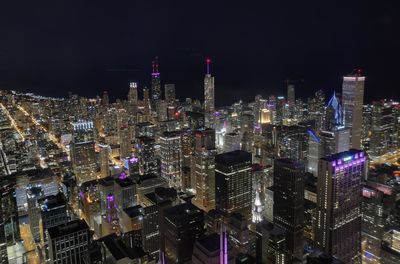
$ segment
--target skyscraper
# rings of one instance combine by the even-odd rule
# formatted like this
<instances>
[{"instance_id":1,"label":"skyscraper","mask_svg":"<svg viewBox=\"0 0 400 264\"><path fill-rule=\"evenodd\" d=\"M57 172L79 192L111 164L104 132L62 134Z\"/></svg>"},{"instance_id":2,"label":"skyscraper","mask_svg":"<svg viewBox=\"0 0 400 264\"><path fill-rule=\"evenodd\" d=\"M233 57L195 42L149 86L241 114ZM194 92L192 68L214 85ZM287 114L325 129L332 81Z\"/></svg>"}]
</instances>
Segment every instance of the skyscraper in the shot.
<instances>
[{"instance_id":1,"label":"skyscraper","mask_svg":"<svg viewBox=\"0 0 400 264\"><path fill-rule=\"evenodd\" d=\"M182 184L182 152L181 137L178 132L164 132L160 139L161 172L161 176L167 180L170 186L181 190Z\"/></svg>"},{"instance_id":2,"label":"skyscraper","mask_svg":"<svg viewBox=\"0 0 400 264\"><path fill-rule=\"evenodd\" d=\"M173 106L175 101L175 84L165 84L165 100L168 105L169 106Z\"/></svg>"},{"instance_id":3,"label":"skyscraper","mask_svg":"<svg viewBox=\"0 0 400 264\"><path fill-rule=\"evenodd\" d=\"M345 122L345 126L351 128L351 138L350 142L353 149L360 149L361 145L362 121L363 105L364 89L365 77L361 75L361 70L358 70L354 73L343 77L342 96L342 100L344 112Z\"/></svg>"},{"instance_id":4,"label":"skyscraper","mask_svg":"<svg viewBox=\"0 0 400 264\"><path fill-rule=\"evenodd\" d=\"M71 152L71 158L72 166L76 175L78 182L80 183L94 179L96 175L97 166L96 161L95 144L94 139L93 128L93 122L89 121L80 121L78 122L73 122L71 123L73 134L73 139L70 144Z\"/></svg>"},{"instance_id":5,"label":"skyscraper","mask_svg":"<svg viewBox=\"0 0 400 264\"><path fill-rule=\"evenodd\" d=\"M101 177L105 177L109 176L109 162L110 146L106 144L98 144L98 146L100 150L100 169Z\"/></svg>"},{"instance_id":6,"label":"skyscraper","mask_svg":"<svg viewBox=\"0 0 400 264\"><path fill-rule=\"evenodd\" d=\"M350 263L354 261L360 261L361 245L361 182L365 175L366 171L366 158L363 151L355 150L350 150L329 156L320 159L317 187L317 200L315 234L316 234L315 241L316 247L346 263Z\"/></svg>"},{"instance_id":7,"label":"skyscraper","mask_svg":"<svg viewBox=\"0 0 400 264\"><path fill-rule=\"evenodd\" d=\"M137 142L136 149L138 150L139 166L139 170L141 175L153 174L158 175L159 175L159 169L158 162L157 158L155 154L155 142L154 138L146 137L147 136L142 136L137 138Z\"/></svg>"},{"instance_id":8,"label":"skyscraper","mask_svg":"<svg viewBox=\"0 0 400 264\"><path fill-rule=\"evenodd\" d=\"M186 263L191 260L192 256L193 248L195 241L203 235L205 231L204 228L204 212L190 203L183 203L167 209L165 209L164 213L165 239L164 237L165 249L165 257L167 261L166 263Z\"/></svg>"},{"instance_id":9,"label":"skyscraper","mask_svg":"<svg viewBox=\"0 0 400 264\"><path fill-rule=\"evenodd\" d=\"M223 151L225 152L229 152L242 149L241 148L240 145L241 141L241 137L240 134L232 132L233 133L226 133L224 138Z\"/></svg>"},{"instance_id":10,"label":"skyscraper","mask_svg":"<svg viewBox=\"0 0 400 264\"><path fill-rule=\"evenodd\" d=\"M210 65L211 61L208 57L206 61L207 65L207 72L204 79L204 106L205 122L205 126L209 128L214 128L215 126L214 122L215 102L214 80L210 72Z\"/></svg>"},{"instance_id":11,"label":"skyscraper","mask_svg":"<svg viewBox=\"0 0 400 264\"><path fill-rule=\"evenodd\" d=\"M160 78L160 74L159 70L158 57L155 57L155 61L152 62L151 84L151 88L152 102L153 108L160 99L161 101L162 96Z\"/></svg>"},{"instance_id":12,"label":"skyscraper","mask_svg":"<svg viewBox=\"0 0 400 264\"><path fill-rule=\"evenodd\" d=\"M135 82L131 82L130 85L130 87L128 95L128 102L130 106L132 113L132 114L136 114L138 106L138 96L137 83Z\"/></svg>"},{"instance_id":13,"label":"skyscraper","mask_svg":"<svg viewBox=\"0 0 400 264\"><path fill-rule=\"evenodd\" d=\"M128 126L122 126L124 127L120 127L118 131L119 137L120 153L120 157L121 161L123 159L131 156L132 149L131 138L131 134L130 130Z\"/></svg>"},{"instance_id":14,"label":"skyscraper","mask_svg":"<svg viewBox=\"0 0 400 264\"><path fill-rule=\"evenodd\" d=\"M293 260L297 258L301 260L303 256L303 238L304 216L304 167L301 163L288 159L275 159L274 164L274 183L273 187L274 195L274 205L273 214L274 224L275 224L286 232L286 244L290 259Z\"/></svg>"},{"instance_id":15,"label":"skyscraper","mask_svg":"<svg viewBox=\"0 0 400 264\"><path fill-rule=\"evenodd\" d=\"M196 187L196 197L194 201L194 204L203 210L208 211L215 208L215 157L216 153L215 142L215 130L211 129L203 129L195 132L195 144L194 157L195 161L194 164L194 168Z\"/></svg>"},{"instance_id":16,"label":"skyscraper","mask_svg":"<svg viewBox=\"0 0 400 264\"><path fill-rule=\"evenodd\" d=\"M216 208L225 214L230 214L236 212L240 213L251 221L252 197L251 193L252 189L252 170L251 172L252 157L250 153L239 150L216 155L215 160L215 186Z\"/></svg>"},{"instance_id":17,"label":"skyscraper","mask_svg":"<svg viewBox=\"0 0 400 264\"><path fill-rule=\"evenodd\" d=\"M75 220L70 222L47 229L47 236L49 239L49 255L51 264L66 263L82 264L84 262L91 239L90 237L89 228L84 220Z\"/></svg>"}]
</instances>

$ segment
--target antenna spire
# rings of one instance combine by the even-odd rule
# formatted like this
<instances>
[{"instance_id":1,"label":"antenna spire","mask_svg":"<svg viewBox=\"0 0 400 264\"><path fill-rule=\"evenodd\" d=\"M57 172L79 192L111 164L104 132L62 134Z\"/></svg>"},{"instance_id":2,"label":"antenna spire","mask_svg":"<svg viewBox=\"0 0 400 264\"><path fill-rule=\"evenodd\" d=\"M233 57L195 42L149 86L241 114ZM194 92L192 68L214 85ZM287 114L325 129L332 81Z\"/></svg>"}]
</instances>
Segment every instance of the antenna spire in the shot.
<instances>
[{"instance_id":1,"label":"antenna spire","mask_svg":"<svg viewBox=\"0 0 400 264\"><path fill-rule=\"evenodd\" d=\"M156 72L159 73L159 68L158 70L159 65L158 60L158 56L155 57L155 62Z\"/></svg>"},{"instance_id":2,"label":"antenna spire","mask_svg":"<svg viewBox=\"0 0 400 264\"><path fill-rule=\"evenodd\" d=\"M210 75L210 65L211 61L210 58L208 58L206 59L207 69L207 75Z\"/></svg>"}]
</instances>

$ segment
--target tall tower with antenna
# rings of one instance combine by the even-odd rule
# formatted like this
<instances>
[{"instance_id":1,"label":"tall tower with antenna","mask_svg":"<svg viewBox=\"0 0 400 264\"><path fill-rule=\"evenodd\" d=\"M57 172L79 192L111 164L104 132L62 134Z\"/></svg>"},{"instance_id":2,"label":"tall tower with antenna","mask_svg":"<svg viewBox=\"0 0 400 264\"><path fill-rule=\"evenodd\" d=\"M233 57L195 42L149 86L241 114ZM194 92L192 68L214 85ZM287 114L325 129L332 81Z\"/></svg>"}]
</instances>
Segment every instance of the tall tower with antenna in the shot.
<instances>
[{"instance_id":1,"label":"tall tower with antenna","mask_svg":"<svg viewBox=\"0 0 400 264\"><path fill-rule=\"evenodd\" d=\"M214 111L215 113L215 101L214 80L214 76L213 78L210 72L210 65L211 61L208 57L206 60L207 70L204 80L204 105L205 123L205 127L211 128L215 128Z\"/></svg>"},{"instance_id":2,"label":"tall tower with antenna","mask_svg":"<svg viewBox=\"0 0 400 264\"><path fill-rule=\"evenodd\" d=\"M160 76L159 67L158 56L156 56L154 61L152 63L151 83L151 95L153 108L157 102L163 98L161 98L162 96L161 87Z\"/></svg>"}]
</instances>

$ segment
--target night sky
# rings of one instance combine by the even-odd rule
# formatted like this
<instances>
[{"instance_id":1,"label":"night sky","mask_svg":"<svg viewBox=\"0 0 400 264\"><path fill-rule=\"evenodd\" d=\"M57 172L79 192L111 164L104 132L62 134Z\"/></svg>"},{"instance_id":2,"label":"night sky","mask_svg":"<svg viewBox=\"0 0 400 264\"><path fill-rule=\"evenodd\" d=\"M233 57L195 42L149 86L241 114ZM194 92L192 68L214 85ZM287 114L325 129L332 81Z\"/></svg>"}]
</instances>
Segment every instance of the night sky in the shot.
<instances>
[{"instance_id":1,"label":"night sky","mask_svg":"<svg viewBox=\"0 0 400 264\"><path fill-rule=\"evenodd\" d=\"M152 1L148 0L114 1L22 1L0 1L0 89L12 89L52 96L67 96L68 90L84 96L94 96L106 89L112 98L125 98L129 88L129 81L137 81L140 87L148 86L150 82L151 61L155 55L159 56L162 84L175 82L178 98L193 97L203 99L203 77L205 70L205 59L208 55L212 60L211 70L216 79L216 105L225 105L241 99L251 101L255 95L286 94L284 80L290 78L297 81L296 95L306 97L318 89L323 89L330 93L335 89L340 92L342 75L350 72L355 68L363 68L367 77L365 102L386 97L400 98L399 74L400 70L400 19L396 1L317 1L313 0L301 1Z\"/></svg>"}]
</instances>

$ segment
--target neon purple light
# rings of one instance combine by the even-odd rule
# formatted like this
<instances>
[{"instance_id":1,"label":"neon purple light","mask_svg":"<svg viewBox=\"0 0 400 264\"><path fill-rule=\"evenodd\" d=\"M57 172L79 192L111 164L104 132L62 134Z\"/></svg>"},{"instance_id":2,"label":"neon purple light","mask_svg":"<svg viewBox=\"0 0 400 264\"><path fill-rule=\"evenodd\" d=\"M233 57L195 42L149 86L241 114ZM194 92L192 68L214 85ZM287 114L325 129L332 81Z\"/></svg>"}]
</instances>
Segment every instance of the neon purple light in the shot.
<instances>
[{"instance_id":1,"label":"neon purple light","mask_svg":"<svg viewBox=\"0 0 400 264\"><path fill-rule=\"evenodd\" d=\"M113 202L114 200L114 195L112 194L107 195L107 198L106 198L108 202Z\"/></svg>"},{"instance_id":2,"label":"neon purple light","mask_svg":"<svg viewBox=\"0 0 400 264\"><path fill-rule=\"evenodd\" d=\"M151 75L154 77L159 77L160 75L161 74L157 72L153 72Z\"/></svg>"},{"instance_id":3,"label":"neon purple light","mask_svg":"<svg viewBox=\"0 0 400 264\"><path fill-rule=\"evenodd\" d=\"M81 191L79 193L80 198L83 199L84 199L84 193L85 192Z\"/></svg>"},{"instance_id":4,"label":"neon purple light","mask_svg":"<svg viewBox=\"0 0 400 264\"><path fill-rule=\"evenodd\" d=\"M119 179L122 180L127 178L127 176L125 172L121 172L119 176Z\"/></svg>"},{"instance_id":5,"label":"neon purple light","mask_svg":"<svg viewBox=\"0 0 400 264\"><path fill-rule=\"evenodd\" d=\"M133 157L129 159L129 162L132 163L138 163L139 159L137 157Z\"/></svg>"},{"instance_id":6,"label":"neon purple light","mask_svg":"<svg viewBox=\"0 0 400 264\"><path fill-rule=\"evenodd\" d=\"M228 264L228 258L227 245L228 241L227 236L226 228L225 226L225 231L224 240L225 238L224 245L224 264Z\"/></svg>"}]
</instances>

